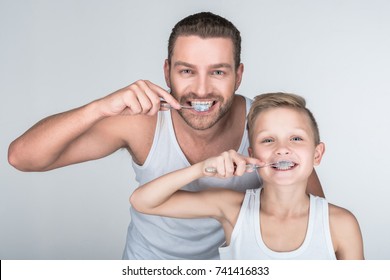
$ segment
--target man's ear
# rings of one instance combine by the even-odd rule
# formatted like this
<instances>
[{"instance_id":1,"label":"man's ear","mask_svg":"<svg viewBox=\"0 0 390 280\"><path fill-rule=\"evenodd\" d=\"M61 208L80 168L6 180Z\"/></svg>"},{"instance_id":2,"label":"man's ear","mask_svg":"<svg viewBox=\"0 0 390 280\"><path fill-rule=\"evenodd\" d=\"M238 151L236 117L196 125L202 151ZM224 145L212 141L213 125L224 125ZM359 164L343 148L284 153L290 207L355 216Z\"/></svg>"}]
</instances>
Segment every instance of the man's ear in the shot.
<instances>
[{"instance_id":1,"label":"man's ear","mask_svg":"<svg viewBox=\"0 0 390 280\"><path fill-rule=\"evenodd\" d=\"M166 83L169 88L171 88L170 81L170 66L167 58L164 63L164 74Z\"/></svg>"},{"instance_id":2,"label":"man's ear","mask_svg":"<svg viewBox=\"0 0 390 280\"><path fill-rule=\"evenodd\" d=\"M241 83L244 70L244 66L241 62L236 71L236 76L235 89L236 91L239 87Z\"/></svg>"},{"instance_id":3,"label":"man's ear","mask_svg":"<svg viewBox=\"0 0 390 280\"><path fill-rule=\"evenodd\" d=\"M320 163L325 152L325 144L322 142L321 142L316 146L314 156L314 166L318 166Z\"/></svg>"}]
</instances>

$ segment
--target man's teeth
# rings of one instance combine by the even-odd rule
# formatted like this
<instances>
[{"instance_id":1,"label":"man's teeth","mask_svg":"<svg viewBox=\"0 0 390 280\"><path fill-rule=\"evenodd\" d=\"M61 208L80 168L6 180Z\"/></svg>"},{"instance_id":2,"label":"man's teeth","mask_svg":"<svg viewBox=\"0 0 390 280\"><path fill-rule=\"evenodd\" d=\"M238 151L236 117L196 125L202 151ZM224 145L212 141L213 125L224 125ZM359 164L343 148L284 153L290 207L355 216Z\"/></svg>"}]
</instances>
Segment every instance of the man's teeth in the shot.
<instances>
[{"instance_id":1,"label":"man's teeth","mask_svg":"<svg viewBox=\"0 0 390 280\"><path fill-rule=\"evenodd\" d=\"M203 112L204 111L208 111L212 105L213 103L213 101L191 101L191 105L195 111Z\"/></svg>"}]
</instances>

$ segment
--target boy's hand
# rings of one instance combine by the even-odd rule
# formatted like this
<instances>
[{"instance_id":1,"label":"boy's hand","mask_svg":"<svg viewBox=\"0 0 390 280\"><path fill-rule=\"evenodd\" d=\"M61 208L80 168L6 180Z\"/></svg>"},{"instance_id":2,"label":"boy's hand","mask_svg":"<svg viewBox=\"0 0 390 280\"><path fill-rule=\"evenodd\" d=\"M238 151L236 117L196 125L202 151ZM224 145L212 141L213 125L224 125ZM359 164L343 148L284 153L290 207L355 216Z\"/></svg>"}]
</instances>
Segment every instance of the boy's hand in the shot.
<instances>
[{"instance_id":1,"label":"boy's hand","mask_svg":"<svg viewBox=\"0 0 390 280\"><path fill-rule=\"evenodd\" d=\"M238 153L234 150L230 150L225 152L224 152L219 156L208 159L204 161L203 172L205 176L213 176L221 178L229 178L235 176L241 176L248 172L252 172L254 169L247 169L246 166L248 164L252 164L261 166L265 164L257 159L244 156ZM207 169L211 169L216 169L216 172L207 172Z\"/></svg>"}]
</instances>

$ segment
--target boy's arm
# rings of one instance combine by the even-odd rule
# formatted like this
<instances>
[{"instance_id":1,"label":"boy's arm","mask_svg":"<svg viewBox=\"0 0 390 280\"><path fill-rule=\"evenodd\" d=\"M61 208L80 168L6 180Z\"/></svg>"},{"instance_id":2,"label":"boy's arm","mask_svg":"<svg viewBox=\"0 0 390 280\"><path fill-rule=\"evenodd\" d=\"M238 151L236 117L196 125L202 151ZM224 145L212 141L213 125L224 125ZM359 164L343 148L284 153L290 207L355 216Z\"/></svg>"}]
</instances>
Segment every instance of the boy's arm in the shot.
<instances>
[{"instance_id":1,"label":"boy's arm","mask_svg":"<svg viewBox=\"0 0 390 280\"><path fill-rule=\"evenodd\" d=\"M258 164L257 160L244 157L238 154L234 151L230 151L224 153L220 156L203 161L186 168L175 171L162 176L142 186L135 190L130 198L131 205L138 211L147 214L151 214L179 218L190 218L213 217L219 220L224 216L224 212L229 211L229 205L234 204L242 198L242 194L234 191L223 189L213 189L197 192L182 191L180 188L195 180L205 176L215 176L221 178L228 178L234 176L241 176L246 172L245 167L246 162ZM205 167L217 167L217 173L206 173Z\"/></svg>"},{"instance_id":2,"label":"boy's arm","mask_svg":"<svg viewBox=\"0 0 390 280\"><path fill-rule=\"evenodd\" d=\"M192 192L179 190L184 186L189 183L204 176L202 168L203 162L169 173L158 178L136 189L130 197L130 201L134 209L142 213L156 215L179 218L185 218L208 217L218 215L218 211L216 205L213 201L215 197L212 191Z\"/></svg>"},{"instance_id":3,"label":"boy's arm","mask_svg":"<svg viewBox=\"0 0 390 280\"><path fill-rule=\"evenodd\" d=\"M329 204L329 214L331 234L334 247L337 259L342 260L362 260L364 259L362 235L360 229L358 222L354 215L346 209Z\"/></svg>"}]
</instances>

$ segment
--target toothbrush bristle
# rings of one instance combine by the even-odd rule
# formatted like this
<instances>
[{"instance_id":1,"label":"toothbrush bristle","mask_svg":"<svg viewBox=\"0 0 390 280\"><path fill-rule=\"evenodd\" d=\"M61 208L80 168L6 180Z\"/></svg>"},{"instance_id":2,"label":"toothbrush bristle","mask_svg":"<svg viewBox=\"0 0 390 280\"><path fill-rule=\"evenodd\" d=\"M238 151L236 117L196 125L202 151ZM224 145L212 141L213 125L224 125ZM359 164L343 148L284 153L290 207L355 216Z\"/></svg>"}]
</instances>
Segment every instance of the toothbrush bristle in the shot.
<instances>
[{"instance_id":1,"label":"toothbrush bristle","mask_svg":"<svg viewBox=\"0 0 390 280\"><path fill-rule=\"evenodd\" d=\"M198 102L193 101L195 102L191 102L191 104L194 110L200 112L208 111L212 105L212 102L206 101L208 102L205 102L201 101L203 102L196 101Z\"/></svg>"},{"instance_id":2,"label":"toothbrush bristle","mask_svg":"<svg viewBox=\"0 0 390 280\"><path fill-rule=\"evenodd\" d=\"M194 110L201 112L206 111L210 108L209 106L205 105L197 104L199 105L195 105L193 106Z\"/></svg>"},{"instance_id":3,"label":"toothbrush bristle","mask_svg":"<svg viewBox=\"0 0 390 280\"><path fill-rule=\"evenodd\" d=\"M288 169L294 166L295 164L293 162L289 161L281 161L274 163L273 166L274 167L278 169Z\"/></svg>"}]
</instances>

